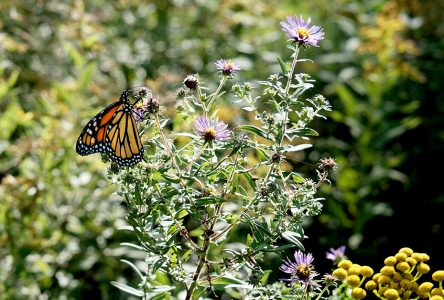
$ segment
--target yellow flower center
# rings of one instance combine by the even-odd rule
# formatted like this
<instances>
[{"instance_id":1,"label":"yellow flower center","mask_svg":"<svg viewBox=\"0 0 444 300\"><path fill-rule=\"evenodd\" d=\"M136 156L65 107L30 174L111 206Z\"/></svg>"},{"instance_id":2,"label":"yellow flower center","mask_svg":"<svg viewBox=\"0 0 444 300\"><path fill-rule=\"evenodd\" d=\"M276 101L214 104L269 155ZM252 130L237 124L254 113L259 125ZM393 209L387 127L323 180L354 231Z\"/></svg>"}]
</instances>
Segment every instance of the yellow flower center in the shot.
<instances>
[{"instance_id":1,"label":"yellow flower center","mask_svg":"<svg viewBox=\"0 0 444 300\"><path fill-rule=\"evenodd\" d=\"M306 28L298 28L297 32L300 38L308 38L310 35L310 33L308 29Z\"/></svg>"},{"instance_id":2,"label":"yellow flower center","mask_svg":"<svg viewBox=\"0 0 444 300\"><path fill-rule=\"evenodd\" d=\"M302 279L306 279L310 278L310 267L308 265L302 264L297 266L296 271L297 276Z\"/></svg>"},{"instance_id":3,"label":"yellow flower center","mask_svg":"<svg viewBox=\"0 0 444 300\"><path fill-rule=\"evenodd\" d=\"M215 139L216 137L216 133L214 129L215 128L210 128L206 129L203 136L205 141L211 141Z\"/></svg>"}]
</instances>

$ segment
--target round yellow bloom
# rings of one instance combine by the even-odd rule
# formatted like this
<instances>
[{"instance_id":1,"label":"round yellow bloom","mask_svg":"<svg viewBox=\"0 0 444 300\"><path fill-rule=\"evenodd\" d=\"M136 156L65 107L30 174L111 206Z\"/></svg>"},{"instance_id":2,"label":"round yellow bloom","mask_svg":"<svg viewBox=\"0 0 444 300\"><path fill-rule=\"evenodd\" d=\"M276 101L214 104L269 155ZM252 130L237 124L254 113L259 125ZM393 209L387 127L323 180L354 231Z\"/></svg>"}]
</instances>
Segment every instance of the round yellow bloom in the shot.
<instances>
[{"instance_id":1,"label":"round yellow bloom","mask_svg":"<svg viewBox=\"0 0 444 300\"><path fill-rule=\"evenodd\" d=\"M430 297L429 300L443 300L444 298L442 296L438 295L433 295L435 296Z\"/></svg>"},{"instance_id":2,"label":"round yellow bloom","mask_svg":"<svg viewBox=\"0 0 444 300\"><path fill-rule=\"evenodd\" d=\"M398 262L404 262L407 258L408 257L405 253L401 252L399 252L395 255L395 259L396 258Z\"/></svg>"},{"instance_id":3,"label":"round yellow bloom","mask_svg":"<svg viewBox=\"0 0 444 300\"><path fill-rule=\"evenodd\" d=\"M402 272L406 272L407 271L410 269L410 265L407 262L403 261L401 262L400 262L396 265L396 269Z\"/></svg>"},{"instance_id":4,"label":"round yellow bloom","mask_svg":"<svg viewBox=\"0 0 444 300\"><path fill-rule=\"evenodd\" d=\"M392 288L390 288L386 290L383 295L384 295L384 297L388 300L395 300L399 298L399 295L397 290Z\"/></svg>"},{"instance_id":5,"label":"round yellow bloom","mask_svg":"<svg viewBox=\"0 0 444 300\"><path fill-rule=\"evenodd\" d=\"M345 259L347 260L343 260L339 262L338 267L347 270L351 267L353 263L349 260Z\"/></svg>"},{"instance_id":6,"label":"round yellow bloom","mask_svg":"<svg viewBox=\"0 0 444 300\"><path fill-rule=\"evenodd\" d=\"M387 276L390 276L394 274L395 270L393 266L385 266L381 268L380 273Z\"/></svg>"},{"instance_id":7,"label":"round yellow bloom","mask_svg":"<svg viewBox=\"0 0 444 300\"><path fill-rule=\"evenodd\" d=\"M431 292L432 297L433 296L437 295L442 296L444 296L444 290L441 288L433 288Z\"/></svg>"},{"instance_id":8,"label":"round yellow bloom","mask_svg":"<svg viewBox=\"0 0 444 300\"><path fill-rule=\"evenodd\" d=\"M417 267L417 269L418 273L423 274L425 274L429 272L430 270L430 266L425 263L421 262L420 262Z\"/></svg>"},{"instance_id":9,"label":"round yellow bloom","mask_svg":"<svg viewBox=\"0 0 444 300\"><path fill-rule=\"evenodd\" d=\"M422 257L421 253L414 252L411 256L412 258L419 262L420 260L421 262L421 257Z\"/></svg>"},{"instance_id":10,"label":"round yellow bloom","mask_svg":"<svg viewBox=\"0 0 444 300\"><path fill-rule=\"evenodd\" d=\"M428 254L424 253L422 253L422 261L425 262L429 260L430 260L430 256Z\"/></svg>"},{"instance_id":11,"label":"round yellow bloom","mask_svg":"<svg viewBox=\"0 0 444 300\"><path fill-rule=\"evenodd\" d=\"M358 287L360 283L360 279L359 276L355 275L349 275L347 278L347 284L352 287Z\"/></svg>"},{"instance_id":12,"label":"round yellow bloom","mask_svg":"<svg viewBox=\"0 0 444 300\"><path fill-rule=\"evenodd\" d=\"M353 298L358 299L362 299L366 297L366 293L364 289L358 287L354 287L356 288L353 288L352 293L353 294L351 294Z\"/></svg>"},{"instance_id":13,"label":"round yellow bloom","mask_svg":"<svg viewBox=\"0 0 444 300\"><path fill-rule=\"evenodd\" d=\"M370 280L366 282L365 287L368 290L373 290L377 288L377 284L374 280Z\"/></svg>"},{"instance_id":14,"label":"round yellow bloom","mask_svg":"<svg viewBox=\"0 0 444 300\"><path fill-rule=\"evenodd\" d=\"M412 255L414 251L410 248L408 247L404 247L399 250L400 253L404 253L408 256L411 256Z\"/></svg>"},{"instance_id":15,"label":"round yellow bloom","mask_svg":"<svg viewBox=\"0 0 444 300\"><path fill-rule=\"evenodd\" d=\"M432 279L437 282L444 281L444 271L442 270L437 270L439 271L435 271L432 275Z\"/></svg>"},{"instance_id":16,"label":"round yellow bloom","mask_svg":"<svg viewBox=\"0 0 444 300\"><path fill-rule=\"evenodd\" d=\"M394 266L397 262L397 261L396 257L392 256L387 257L384 261L384 264L387 266Z\"/></svg>"},{"instance_id":17,"label":"round yellow bloom","mask_svg":"<svg viewBox=\"0 0 444 300\"><path fill-rule=\"evenodd\" d=\"M417 292L418 296L420 294L427 293L431 291L433 287L433 284L430 282L424 282L418 287Z\"/></svg>"},{"instance_id":18,"label":"round yellow bloom","mask_svg":"<svg viewBox=\"0 0 444 300\"><path fill-rule=\"evenodd\" d=\"M406 259L407 264L408 262L410 266L413 266L417 264L417 260L413 259L415 258L409 257Z\"/></svg>"},{"instance_id":19,"label":"round yellow bloom","mask_svg":"<svg viewBox=\"0 0 444 300\"><path fill-rule=\"evenodd\" d=\"M339 279L341 281L343 281L347 276L347 272L346 270L342 268L338 268L333 271L332 275Z\"/></svg>"},{"instance_id":20,"label":"round yellow bloom","mask_svg":"<svg viewBox=\"0 0 444 300\"><path fill-rule=\"evenodd\" d=\"M360 273L360 267L352 266L347 270L347 274L350 275L359 275Z\"/></svg>"},{"instance_id":21,"label":"round yellow bloom","mask_svg":"<svg viewBox=\"0 0 444 300\"><path fill-rule=\"evenodd\" d=\"M390 277L385 275L381 275L378 279L377 282L382 285L386 285L390 283L391 282L391 278Z\"/></svg>"},{"instance_id":22,"label":"round yellow bloom","mask_svg":"<svg viewBox=\"0 0 444 300\"><path fill-rule=\"evenodd\" d=\"M360 274L365 277L370 277L372 276L374 272L372 268L368 266L362 266L360 269Z\"/></svg>"}]
</instances>

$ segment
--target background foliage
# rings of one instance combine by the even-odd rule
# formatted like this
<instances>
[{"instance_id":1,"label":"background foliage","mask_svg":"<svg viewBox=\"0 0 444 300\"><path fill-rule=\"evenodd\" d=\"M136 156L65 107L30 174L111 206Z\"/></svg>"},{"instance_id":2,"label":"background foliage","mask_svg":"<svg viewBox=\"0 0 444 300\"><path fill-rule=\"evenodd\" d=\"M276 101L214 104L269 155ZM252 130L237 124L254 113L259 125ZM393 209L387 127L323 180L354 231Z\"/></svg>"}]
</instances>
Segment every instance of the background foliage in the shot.
<instances>
[{"instance_id":1,"label":"background foliage","mask_svg":"<svg viewBox=\"0 0 444 300\"><path fill-rule=\"evenodd\" d=\"M327 153L337 159L339 167L331 186L323 189L327 199L323 212L318 219L308 220L306 232L309 236L305 248L315 254L315 265L321 269L330 268L324 258L326 249L344 244L350 247L346 254L358 263L371 264L404 245L431 254L431 264L444 265L438 241L443 239L442 216L444 198L439 188L444 136L442 78L444 24L440 13L444 8L440 1L378 1L316 0L304 3L241 0L217 1L101 1L37 1L15 0L0 2L0 261L0 294L7 299L60 298L81 299L87 295L97 299L126 298L108 282L122 278L130 282L134 274L118 259L138 256L120 247L120 242L133 240L133 235L117 229L125 224L125 209L115 187L106 178L106 167L96 155L85 158L77 156L74 150L75 140L85 122L102 107L116 98L125 87L148 83L159 93L168 113L174 113L174 92L188 73L199 72L207 77L216 76L213 63L220 58L233 58L242 68L242 79L261 79L280 68L274 58L286 52L283 33L279 31L278 22L287 15L311 16L315 23L325 28L326 36L321 48L309 49L314 64L303 64L304 72L309 73L318 81L319 92L327 96L334 107L327 120L317 125L321 136L313 141L316 146L293 167L313 173L312 163Z\"/></svg>"}]
</instances>

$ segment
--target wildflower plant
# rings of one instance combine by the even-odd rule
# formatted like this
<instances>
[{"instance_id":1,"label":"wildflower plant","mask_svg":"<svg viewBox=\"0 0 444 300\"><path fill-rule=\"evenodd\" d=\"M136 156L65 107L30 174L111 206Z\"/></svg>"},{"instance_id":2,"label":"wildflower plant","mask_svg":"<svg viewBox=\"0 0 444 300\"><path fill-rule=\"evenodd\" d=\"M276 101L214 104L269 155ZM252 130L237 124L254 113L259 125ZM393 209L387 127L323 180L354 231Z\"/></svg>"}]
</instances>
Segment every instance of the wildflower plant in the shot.
<instances>
[{"instance_id":1,"label":"wildflower plant","mask_svg":"<svg viewBox=\"0 0 444 300\"><path fill-rule=\"evenodd\" d=\"M442 284L444 280L444 270L433 271L430 282L426 280L422 281L423 276L431 271L428 262L430 258L428 254L424 253L414 252L410 247L403 247L395 255L384 258L384 266L380 268L379 272L375 273L370 266L362 266L347 259L340 261L337 268L331 273L343 283L333 292L333 299L358 299L371 298L371 294L382 300L411 299L433 299L435 300L444 299L444 292Z\"/></svg>"},{"instance_id":2,"label":"wildflower plant","mask_svg":"<svg viewBox=\"0 0 444 300\"><path fill-rule=\"evenodd\" d=\"M335 168L335 161L330 158L321 159L317 168L317 176L308 177L289 167L296 154L312 146L308 141L318 133L308 126L314 118L324 118L323 113L332 109L324 96L308 94L315 81L307 74L296 74L299 50L316 45L324 37L321 27L307 28L309 21L287 19L290 25L282 24L282 28L291 38L289 48L293 51L291 67L278 58L283 71L255 84L236 82L229 91L226 87L227 80L235 80L240 68L234 61L222 59L217 61L215 69L219 74L219 83L213 92L203 85L199 73L187 76L178 92L177 114L182 116L181 131L167 129L169 120L164 116L160 99L160 108L151 110L149 119L142 123L146 153L143 162L132 168L110 171L110 176L120 187L128 208L128 222L137 239L137 244L127 243L126 246L144 252L144 262L132 262L124 260L140 277L139 287L131 287L122 282L114 282L115 286L131 294L147 299L163 299L167 297L176 297L184 299L217 298L225 294L234 299L244 299L249 297L290 299L320 296L325 290L320 285L330 286L333 278L317 279L311 254L303 254L303 241L305 237L303 225L304 218L316 216L321 212L323 199L315 196L319 186L327 180L329 171ZM220 113L219 109L230 92L237 99L230 104L230 108L249 113L255 119L253 124L245 124ZM282 265L269 270L262 268L271 254L282 255L287 251L299 250L295 254L296 261L284 260ZM279 282L267 283L271 271L284 279ZM293 29L300 33L297 39L287 32Z\"/></svg>"}]
</instances>

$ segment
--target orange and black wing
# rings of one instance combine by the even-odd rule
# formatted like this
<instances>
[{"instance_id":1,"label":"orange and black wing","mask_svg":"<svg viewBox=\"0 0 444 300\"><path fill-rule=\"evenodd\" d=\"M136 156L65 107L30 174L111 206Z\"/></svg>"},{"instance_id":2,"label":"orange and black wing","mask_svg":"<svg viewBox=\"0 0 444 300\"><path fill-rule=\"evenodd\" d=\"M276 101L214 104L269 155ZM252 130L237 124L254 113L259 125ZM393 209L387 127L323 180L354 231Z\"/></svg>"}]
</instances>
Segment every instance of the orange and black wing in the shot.
<instances>
[{"instance_id":1,"label":"orange and black wing","mask_svg":"<svg viewBox=\"0 0 444 300\"><path fill-rule=\"evenodd\" d=\"M79 155L87 155L98 152L107 154L111 160L121 166L131 166L141 161L143 157L143 149L136 122L133 116L133 108L129 100L129 93L127 89L121 95L119 100L109 105L88 122L78 138L76 145L76 150Z\"/></svg>"},{"instance_id":2,"label":"orange and black wing","mask_svg":"<svg viewBox=\"0 0 444 300\"><path fill-rule=\"evenodd\" d=\"M113 161L120 165L131 166L141 161L143 157L143 148L139 134L136 122L132 114L132 105L128 102L124 102L122 106L118 106L108 125L105 136L105 147L106 153L111 159Z\"/></svg>"},{"instance_id":3,"label":"orange and black wing","mask_svg":"<svg viewBox=\"0 0 444 300\"><path fill-rule=\"evenodd\" d=\"M105 139L106 135L109 125L115 114L118 109L125 105L125 103L121 101L116 101L105 108L94 117L90 120L84 128L79 137L76 144L76 152L81 155L87 155L99 152L106 153L106 148Z\"/></svg>"}]
</instances>

